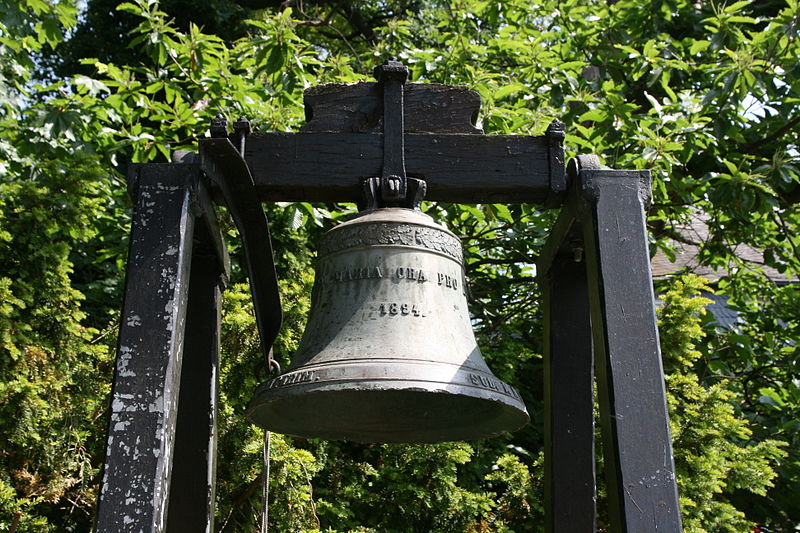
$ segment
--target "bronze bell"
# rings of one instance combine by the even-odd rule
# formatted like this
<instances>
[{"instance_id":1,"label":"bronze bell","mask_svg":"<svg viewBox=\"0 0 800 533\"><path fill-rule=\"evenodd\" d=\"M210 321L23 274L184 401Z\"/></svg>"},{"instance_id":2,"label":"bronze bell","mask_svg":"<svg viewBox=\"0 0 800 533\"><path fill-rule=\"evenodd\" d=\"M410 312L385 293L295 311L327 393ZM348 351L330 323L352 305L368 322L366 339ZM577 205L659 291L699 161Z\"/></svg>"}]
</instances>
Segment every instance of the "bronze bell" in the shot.
<instances>
[{"instance_id":1,"label":"bronze bell","mask_svg":"<svg viewBox=\"0 0 800 533\"><path fill-rule=\"evenodd\" d=\"M418 210L393 207L366 210L328 232L321 241L308 324L292 363L285 373L259 386L248 409L248 419L268 430L296 436L363 442L432 442L477 439L519 429L530 419L518 392L492 374L482 357L471 328L466 296L462 249L458 237Z\"/></svg>"}]
</instances>

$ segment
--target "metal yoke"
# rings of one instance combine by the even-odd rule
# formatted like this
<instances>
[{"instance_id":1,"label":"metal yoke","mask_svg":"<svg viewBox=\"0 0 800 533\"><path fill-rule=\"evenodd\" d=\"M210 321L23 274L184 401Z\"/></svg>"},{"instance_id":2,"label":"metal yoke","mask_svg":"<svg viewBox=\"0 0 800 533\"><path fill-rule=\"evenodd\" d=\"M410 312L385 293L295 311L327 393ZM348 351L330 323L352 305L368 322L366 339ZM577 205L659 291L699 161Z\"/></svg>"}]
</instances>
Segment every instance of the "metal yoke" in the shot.
<instances>
[{"instance_id":1,"label":"metal yoke","mask_svg":"<svg viewBox=\"0 0 800 533\"><path fill-rule=\"evenodd\" d=\"M403 88L409 74L408 68L398 61L391 60L375 68L375 76L378 81L383 98L383 162L380 178L370 177L363 181L363 198L359 205L362 210L394 206L418 209L425 195L427 188L424 180L406 177L405 164L405 116Z\"/></svg>"},{"instance_id":2,"label":"metal yoke","mask_svg":"<svg viewBox=\"0 0 800 533\"><path fill-rule=\"evenodd\" d=\"M408 68L398 61L390 60L375 69L375 76L382 87L384 112L383 113L383 165L380 183L381 201L405 200L407 192L406 174L404 160L404 128L403 85L408 78L409 73Z\"/></svg>"}]
</instances>

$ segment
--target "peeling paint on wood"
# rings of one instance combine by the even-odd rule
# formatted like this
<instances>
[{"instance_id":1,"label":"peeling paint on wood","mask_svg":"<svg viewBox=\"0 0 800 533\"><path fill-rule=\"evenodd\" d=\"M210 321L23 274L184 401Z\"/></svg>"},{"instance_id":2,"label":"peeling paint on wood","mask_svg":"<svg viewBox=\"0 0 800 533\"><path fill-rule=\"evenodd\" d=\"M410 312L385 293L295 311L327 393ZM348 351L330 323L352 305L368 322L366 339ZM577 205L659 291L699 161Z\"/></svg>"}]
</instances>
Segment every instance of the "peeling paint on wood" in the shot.
<instances>
[{"instance_id":1,"label":"peeling paint on wood","mask_svg":"<svg viewBox=\"0 0 800 533\"><path fill-rule=\"evenodd\" d=\"M115 378L112 393L107 454L98 510L97 531L103 533L164 532L171 472L185 323L195 218L190 212L190 203L196 187L197 170L176 165L172 167L140 166L137 187L138 195L135 207Z\"/></svg>"}]
</instances>

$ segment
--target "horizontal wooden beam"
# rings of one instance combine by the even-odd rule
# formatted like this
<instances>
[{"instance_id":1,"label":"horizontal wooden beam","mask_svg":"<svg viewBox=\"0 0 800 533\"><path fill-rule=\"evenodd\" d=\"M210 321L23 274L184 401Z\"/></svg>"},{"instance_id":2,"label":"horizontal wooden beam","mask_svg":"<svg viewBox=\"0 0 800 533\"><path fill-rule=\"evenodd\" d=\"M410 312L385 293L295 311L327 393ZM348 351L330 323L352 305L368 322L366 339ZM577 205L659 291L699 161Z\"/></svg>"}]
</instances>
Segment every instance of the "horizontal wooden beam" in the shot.
<instances>
[{"instance_id":1,"label":"horizontal wooden beam","mask_svg":"<svg viewBox=\"0 0 800 533\"><path fill-rule=\"evenodd\" d=\"M323 84L309 88L304 93L304 101L307 123L301 127L301 132L338 132L381 133L383 129L383 98L381 84L373 82L362 82L354 84ZM403 87L404 133L465 133L479 134L483 131L475 126L481 103L480 94L465 87L430 83L406 83Z\"/></svg>"},{"instance_id":2,"label":"horizontal wooden beam","mask_svg":"<svg viewBox=\"0 0 800 533\"><path fill-rule=\"evenodd\" d=\"M428 190L426 200L458 203L543 203L551 190L551 170L548 140L547 136L522 136L454 134L408 134L405 139L406 169L409 176L425 178ZM263 201L358 202L361 198L361 180L380 175L383 161L382 134L350 133L262 133L249 135L246 145L245 158L253 177L257 191ZM233 160L237 154L227 138L214 138L200 140L201 155L220 162Z\"/></svg>"}]
</instances>

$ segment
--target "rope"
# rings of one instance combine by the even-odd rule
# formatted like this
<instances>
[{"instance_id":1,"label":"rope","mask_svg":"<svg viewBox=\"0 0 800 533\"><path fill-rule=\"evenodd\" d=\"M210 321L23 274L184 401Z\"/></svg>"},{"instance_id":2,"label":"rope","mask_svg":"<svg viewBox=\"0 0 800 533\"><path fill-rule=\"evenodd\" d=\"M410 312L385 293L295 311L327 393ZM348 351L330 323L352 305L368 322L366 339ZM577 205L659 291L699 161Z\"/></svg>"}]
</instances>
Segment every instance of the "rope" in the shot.
<instances>
[{"instance_id":1,"label":"rope","mask_svg":"<svg viewBox=\"0 0 800 533\"><path fill-rule=\"evenodd\" d=\"M261 533L267 533L268 529L269 484L270 468L270 448L271 440L269 431L265 430L263 443L262 458L263 473L262 480L262 504ZM281 374L281 368L278 362L272 358L272 348L268 352L268 357L266 363L268 372L274 372L276 377Z\"/></svg>"},{"instance_id":2,"label":"rope","mask_svg":"<svg viewBox=\"0 0 800 533\"><path fill-rule=\"evenodd\" d=\"M262 457L263 461L262 494L262 502L263 510L261 524L261 533L267 533L268 529L268 510L269 488L270 447L270 432L265 430L264 432L263 453Z\"/></svg>"}]
</instances>

